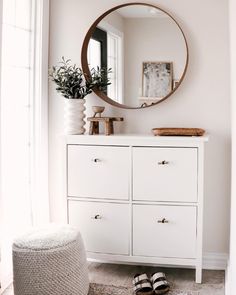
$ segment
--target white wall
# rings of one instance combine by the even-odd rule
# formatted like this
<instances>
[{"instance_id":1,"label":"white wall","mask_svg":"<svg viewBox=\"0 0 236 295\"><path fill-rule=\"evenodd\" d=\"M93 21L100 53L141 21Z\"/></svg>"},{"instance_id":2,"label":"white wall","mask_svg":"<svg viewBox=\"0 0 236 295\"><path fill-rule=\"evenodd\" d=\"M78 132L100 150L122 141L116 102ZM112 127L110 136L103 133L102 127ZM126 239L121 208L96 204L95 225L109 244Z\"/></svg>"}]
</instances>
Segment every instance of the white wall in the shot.
<instances>
[{"instance_id":1,"label":"white wall","mask_svg":"<svg viewBox=\"0 0 236 295\"><path fill-rule=\"evenodd\" d=\"M232 178L231 193L231 209L230 232L230 248L229 265L227 270L226 279L226 295L231 295L236 294L236 282L235 278L236 266L236 214L235 216L236 208L236 185L235 181L236 175L236 83L235 85L236 77L236 4L235 0L229 0L229 7L230 17L229 21L230 37L230 42L231 64L231 99L232 133L232 173L231 180Z\"/></svg>"},{"instance_id":2,"label":"white wall","mask_svg":"<svg viewBox=\"0 0 236 295\"><path fill-rule=\"evenodd\" d=\"M184 38L180 30L174 21L168 17L162 17L158 18L125 18L124 27L125 36L124 55L124 60L125 68L124 66L125 86L125 101L127 105L135 107L140 105L138 98L143 95L142 92L142 67L143 63L148 61L157 62L161 61L168 62L173 62L173 78L179 80L183 74L186 62L187 52Z\"/></svg>"},{"instance_id":3,"label":"white wall","mask_svg":"<svg viewBox=\"0 0 236 295\"><path fill-rule=\"evenodd\" d=\"M109 106L93 95L87 98L87 115L91 114L91 105L105 105L107 114L124 116L125 120L120 131L127 132L149 133L152 127L162 126L204 127L210 134L210 141L207 145L206 154L205 177L205 184L204 247L204 252L220 252L224 253L228 251L229 220L230 177L230 109L229 86L229 51L228 28L228 12L227 1L217 0L201 0L197 1L181 0L177 1L169 0L153 0L149 3L159 5L171 13L181 25L188 39L190 51L190 63L186 78L181 86L174 95L157 106L140 110L124 110ZM50 39L50 65L55 64L64 56L70 58L75 62L80 63L80 52L84 37L89 27L98 16L111 7L128 1L126 0L51 0ZM65 201L61 188L62 176L61 152L59 147L61 135L63 134L63 99L55 91L52 84L49 91L50 98L49 105L49 114L50 172L50 182L51 216L54 221L62 220Z\"/></svg>"},{"instance_id":4,"label":"white wall","mask_svg":"<svg viewBox=\"0 0 236 295\"><path fill-rule=\"evenodd\" d=\"M118 13L116 11L112 12L113 13L107 15L103 20L104 21L120 32L122 32L123 34L124 28L124 20L122 16ZM98 25L99 27L99 24Z\"/></svg>"}]
</instances>

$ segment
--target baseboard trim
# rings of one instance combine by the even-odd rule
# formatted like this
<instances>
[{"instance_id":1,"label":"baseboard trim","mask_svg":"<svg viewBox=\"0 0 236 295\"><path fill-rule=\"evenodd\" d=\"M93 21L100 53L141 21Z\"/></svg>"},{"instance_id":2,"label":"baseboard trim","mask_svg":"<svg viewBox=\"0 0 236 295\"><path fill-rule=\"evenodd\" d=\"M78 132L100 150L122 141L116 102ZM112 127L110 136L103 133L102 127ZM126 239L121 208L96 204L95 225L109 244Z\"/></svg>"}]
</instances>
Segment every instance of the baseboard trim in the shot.
<instances>
[{"instance_id":1,"label":"baseboard trim","mask_svg":"<svg viewBox=\"0 0 236 295\"><path fill-rule=\"evenodd\" d=\"M228 259L228 254L226 253L219 253L207 252L203 254L203 269L210 270L225 270L227 269ZM100 259L88 258L89 263L90 262L95 262L106 263L132 265L143 265L158 266L154 263L141 263L127 262L123 262L112 260L106 260ZM157 264L162 267L181 268L194 268L194 266L187 266L175 265Z\"/></svg>"},{"instance_id":2,"label":"baseboard trim","mask_svg":"<svg viewBox=\"0 0 236 295\"><path fill-rule=\"evenodd\" d=\"M228 261L228 254L226 253L221 253L207 252L203 254L203 269L216 270L225 270L227 269Z\"/></svg>"}]
</instances>

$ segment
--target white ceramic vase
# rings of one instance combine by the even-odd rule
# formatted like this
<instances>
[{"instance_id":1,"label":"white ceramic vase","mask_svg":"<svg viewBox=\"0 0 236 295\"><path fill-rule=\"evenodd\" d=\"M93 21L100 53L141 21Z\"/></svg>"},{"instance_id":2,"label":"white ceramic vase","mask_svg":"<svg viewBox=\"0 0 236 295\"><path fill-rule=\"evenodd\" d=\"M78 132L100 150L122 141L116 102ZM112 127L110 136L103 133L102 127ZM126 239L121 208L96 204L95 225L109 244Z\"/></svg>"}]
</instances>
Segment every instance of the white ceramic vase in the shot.
<instances>
[{"instance_id":1,"label":"white ceramic vase","mask_svg":"<svg viewBox=\"0 0 236 295\"><path fill-rule=\"evenodd\" d=\"M86 123L84 119L85 117L85 109L86 109L84 105L85 103L85 99L65 99L64 120L64 124L65 134L72 135L76 135L83 134L85 133L85 129L84 127Z\"/></svg>"}]
</instances>

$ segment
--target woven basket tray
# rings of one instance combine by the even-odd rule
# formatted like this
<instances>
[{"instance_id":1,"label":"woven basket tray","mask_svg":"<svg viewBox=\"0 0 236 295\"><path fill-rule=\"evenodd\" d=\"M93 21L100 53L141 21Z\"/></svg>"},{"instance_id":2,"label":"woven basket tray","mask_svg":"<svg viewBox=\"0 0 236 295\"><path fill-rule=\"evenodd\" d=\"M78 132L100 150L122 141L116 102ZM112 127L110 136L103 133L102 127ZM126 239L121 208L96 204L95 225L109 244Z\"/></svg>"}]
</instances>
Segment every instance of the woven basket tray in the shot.
<instances>
[{"instance_id":1,"label":"woven basket tray","mask_svg":"<svg viewBox=\"0 0 236 295\"><path fill-rule=\"evenodd\" d=\"M152 131L155 136L192 136L203 136L205 132L205 130L200 128L153 128Z\"/></svg>"}]
</instances>

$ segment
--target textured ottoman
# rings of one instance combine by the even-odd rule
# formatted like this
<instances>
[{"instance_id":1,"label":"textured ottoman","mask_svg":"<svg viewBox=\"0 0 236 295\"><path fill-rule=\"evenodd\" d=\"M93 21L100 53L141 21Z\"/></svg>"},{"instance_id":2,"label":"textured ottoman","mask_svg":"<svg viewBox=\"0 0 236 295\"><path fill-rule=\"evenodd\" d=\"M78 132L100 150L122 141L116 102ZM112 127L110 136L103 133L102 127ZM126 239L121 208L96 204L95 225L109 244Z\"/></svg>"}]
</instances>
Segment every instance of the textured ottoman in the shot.
<instances>
[{"instance_id":1,"label":"textured ottoman","mask_svg":"<svg viewBox=\"0 0 236 295\"><path fill-rule=\"evenodd\" d=\"M15 295L88 295L89 283L86 256L82 239L80 233L75 229L69 226L50 226L43 229L39 229L31 231L14 241L13 246L13 262L14 292Z\"/></svg>"}]
</instances>

